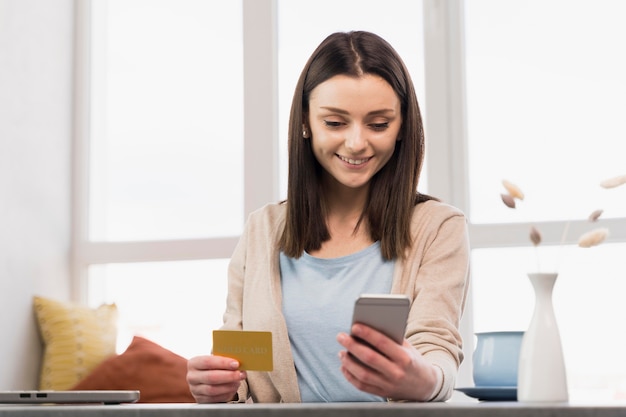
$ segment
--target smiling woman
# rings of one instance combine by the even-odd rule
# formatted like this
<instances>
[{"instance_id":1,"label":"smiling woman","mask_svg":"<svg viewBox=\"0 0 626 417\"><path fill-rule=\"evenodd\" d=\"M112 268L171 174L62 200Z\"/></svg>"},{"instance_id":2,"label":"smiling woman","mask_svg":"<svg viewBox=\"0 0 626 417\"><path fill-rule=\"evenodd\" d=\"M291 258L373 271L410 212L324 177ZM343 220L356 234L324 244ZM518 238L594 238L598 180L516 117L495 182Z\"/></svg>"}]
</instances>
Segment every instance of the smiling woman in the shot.
<instances>
[{"instance_id":1,"label":"smiling woman","mask_svg":"<svg viewBox=\"0 0 626 417\"><path fill-rule=\"evenodd\" d=\"M322 37L336 30L365 27L386 35L404 55L418 87L422 91L421 0L389 0L388 6L406 11L391 22L379 19L380 3L370 0L328 1L314 2L191 0L111 0L78 2L77 11L80 17L77 89L82 105L77 106L78 134L77 148L74 268L77 298L95 305L115 301L120 309L120 334L118 350L122 351L135 334L144 335L186 357L211 351L211 330L219 326L225 307L227 263L249 208L280 199L280 183L286 183L286 172L265 156L273 151L286 154L286 132L273 132L270 126L286 127L287 110L278 91L291 90L307 54ZM244 103L262 103L253 112L243 111ZM332 15L323 11L332 6ZM271 103L281 104L279 111Z\"/></svg>"},{"instance_id":2,"label":"smiling woman","mask_svg":"<svg viewBox=\"0 0 626 417\"><path fill-rule=\"evenodd\" d=\"M422 121L415 90L401 57L386 40L368 31L334 32L323 39L306 62L294 90L289 121L289 168L287 200L263 206L251 214L231 259L228 274L229 287L223 330L271 331L277 361L271 374L242 371L240 363L223 355L203 355L190 359L188 377L191 391L198 402L326 402L406 400L411 401L443 401L450 398L462 358L459 325L467 293L469 247L464 213L416 190L423 160L424 140ZM412 303L402 344L364 323L350 324L352 307L358 295L365 294L404 294Z\"/></svg>"}]
</instances>

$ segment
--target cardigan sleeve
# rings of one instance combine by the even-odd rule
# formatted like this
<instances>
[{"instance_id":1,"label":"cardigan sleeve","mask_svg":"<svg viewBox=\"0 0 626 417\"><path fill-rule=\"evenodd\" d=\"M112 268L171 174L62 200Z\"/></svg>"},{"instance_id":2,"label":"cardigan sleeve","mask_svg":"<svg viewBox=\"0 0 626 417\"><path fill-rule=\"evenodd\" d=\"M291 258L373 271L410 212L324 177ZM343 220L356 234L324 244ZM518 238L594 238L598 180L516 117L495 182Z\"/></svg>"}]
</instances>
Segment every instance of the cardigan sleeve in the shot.
<instances>
[{"instance_id":1,"label":"cardigan sleeve","mask_svg":"<svg viewBox=\"0 0 626 417\"><path fill-rule=\"evenodd\" d=\"M444 401L450 398L455 385L458 368L463 359L462 342L459 327L467 296L469 280L469 243L466 218L458 209L441 203L431 202L425 204L414 220L413 230L415 234L414 242L405 266L402 279L406 284L406 291L414 297L407 325L407 339L429 362L441 369L443 378L440 389L430 401Z\"/></svg>"},{"instance_id":2,"label":"cardigan sleeve","mask_svg":"<svg viewBox=\"0 0 626 417\"><path fill-rule=\"evenodd\" d=\"M223 316L223 324L221 329L226 330L242 330L243 294L246 257L247 227L245 227L244 231L239 240L231 257L228 268L228 292L226 305L226 309ZM246 402L248 395L248 385L245 380L241 382L235 399L230 402Z\"/></svg>"}]
</instances>

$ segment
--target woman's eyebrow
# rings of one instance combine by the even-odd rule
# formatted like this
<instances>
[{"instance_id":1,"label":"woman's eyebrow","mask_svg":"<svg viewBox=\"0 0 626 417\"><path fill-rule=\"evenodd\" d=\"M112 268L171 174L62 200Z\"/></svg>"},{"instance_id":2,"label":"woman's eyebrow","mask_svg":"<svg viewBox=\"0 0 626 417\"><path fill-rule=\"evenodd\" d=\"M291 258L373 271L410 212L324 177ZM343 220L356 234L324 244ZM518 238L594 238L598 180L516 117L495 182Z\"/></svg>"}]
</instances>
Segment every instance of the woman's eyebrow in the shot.
<instances>
[{"instance_id":1,"label":"woman's eyebrow","mask_svg":"<svg viewBox=\"0 0 626 417\"><path fill-rule=\"evenodd\" d=\"M322 106L319 108L325 110L340 114L349 115L350 113L349 111L342 109L329 106ZM384 109L374 110L367 113L368 116L377 115L379 115L391 113L395 113L395 110L390 108L388 109Z\"/></svg>"},{"instance_id":2,"label":"woman's eyebrow","mask_svg":"<svg viewBox=\"0 0 626 417\"><path fill-rule=\"evenodd\" d=\"M321 106L320 109L329 111L335 113L343 114L347 115L350 113L346 110L334 107L326 106Z\"/></svg>"}]
</instances>

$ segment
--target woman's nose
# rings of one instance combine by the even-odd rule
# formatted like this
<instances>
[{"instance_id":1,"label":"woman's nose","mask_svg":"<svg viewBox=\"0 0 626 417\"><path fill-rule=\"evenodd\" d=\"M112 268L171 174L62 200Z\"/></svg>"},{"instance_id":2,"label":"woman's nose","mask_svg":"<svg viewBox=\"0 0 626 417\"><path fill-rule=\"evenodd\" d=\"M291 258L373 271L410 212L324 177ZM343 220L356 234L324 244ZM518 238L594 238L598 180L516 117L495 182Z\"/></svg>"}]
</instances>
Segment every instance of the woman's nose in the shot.
<instances>
[{"instance_id":1,"label":"woman's nose","mask_svg":"<svg viewBox=\"0 0 626 417\"><path fill-rule=\"evenodd\" d=\"M354 153L358 153L364 150L367 146L366 132L362 128L354 126L354 128L349 130L346 137L345 144L346 148L350 151Z\"/></svg>"}]
</instances>

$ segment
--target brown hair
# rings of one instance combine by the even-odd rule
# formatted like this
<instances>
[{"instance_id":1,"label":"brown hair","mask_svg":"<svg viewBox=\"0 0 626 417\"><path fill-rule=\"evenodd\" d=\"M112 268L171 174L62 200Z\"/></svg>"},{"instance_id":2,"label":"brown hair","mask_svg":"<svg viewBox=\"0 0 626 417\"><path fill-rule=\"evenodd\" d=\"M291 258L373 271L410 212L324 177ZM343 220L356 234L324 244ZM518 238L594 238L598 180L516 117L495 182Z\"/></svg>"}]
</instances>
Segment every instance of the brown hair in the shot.
<instances>
[{"instance_id":1,"label":"brown hair","mask_svg":"<svg viewBox=\"0 0 626 417\"><path fill-rule=\"evenodd\" d=\"M424 154L424 137L422 120L413 84L403 61L391 45L379 36L369 32L354 31L330 34L315 50L304 67L295 89L291 109L288 134L289 168L288 179L286 224L280 241L280 248L287 256L298 258L306 251L319 249L324 241L330 238L325 219L326 211L321 180L322 168L313 154L310 140L303 139L302 130L307 118L310 94L316 86L337 75L357 77L367 74L379 75L393 88L401 103L402 123L393 155L386 165L371 179L369 197L359 222L367 221L372 240L381 242L381 251L384 259L404 258L405 250L411 245L410 224L414 205L433 198L416 192Z\"/></svg>"}]
</instances>

